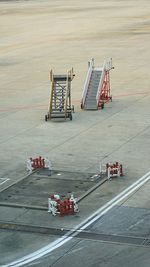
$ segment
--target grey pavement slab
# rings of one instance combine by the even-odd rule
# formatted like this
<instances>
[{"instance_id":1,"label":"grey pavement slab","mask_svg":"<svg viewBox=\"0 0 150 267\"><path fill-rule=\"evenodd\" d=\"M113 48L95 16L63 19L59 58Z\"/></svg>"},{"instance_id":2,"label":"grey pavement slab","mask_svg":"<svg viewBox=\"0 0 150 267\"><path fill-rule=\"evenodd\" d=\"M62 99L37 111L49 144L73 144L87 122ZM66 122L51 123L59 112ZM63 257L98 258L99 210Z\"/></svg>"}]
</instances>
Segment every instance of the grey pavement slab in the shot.
<instances>
[{"instance_id":1,"label":"grey pavement slab","mask_svg":"<svg viewBox=\"0 0 150 267\"><path fill-rule=\"evenodd\" d=\"M16 208L12 210L12 208L10 207L0 206L0 221L16 221L16 219L25 213L26 213L26 210L22 208L23 209L17 208Z\"/></svg>"},{"instance_id":2,"label":"grey pavement slab","mask_svg":"<svg viewBox=\"0 0 150 267\"><path fill-rule=\"evenodd\" d=\"M51 242L55 240L55 236L49 236L31 233L25 233L10 231L1 230L0 233L0 251L1 255L0 260L0 266L9 262L11 262L17 260L20 256L22 257L26 255L26 253L31 253L38 249L40 249L42 245L47 245Z\"/></svg>"},{"instance_id":3,"label":"grey pavement slab","mask_svg":"<svg viewBox=\"0 0 150 267\"><path fill-rule=\"evenodd\" d=\"M106 215L101 218L98 222L93 225L90 229L91 232L104 233L115 235L130 236L140 237L149 238L150 236L149 225L149 221L150 213L149 209L130 207L121 206L116 206Z\"/></svg>"}]
</instances>

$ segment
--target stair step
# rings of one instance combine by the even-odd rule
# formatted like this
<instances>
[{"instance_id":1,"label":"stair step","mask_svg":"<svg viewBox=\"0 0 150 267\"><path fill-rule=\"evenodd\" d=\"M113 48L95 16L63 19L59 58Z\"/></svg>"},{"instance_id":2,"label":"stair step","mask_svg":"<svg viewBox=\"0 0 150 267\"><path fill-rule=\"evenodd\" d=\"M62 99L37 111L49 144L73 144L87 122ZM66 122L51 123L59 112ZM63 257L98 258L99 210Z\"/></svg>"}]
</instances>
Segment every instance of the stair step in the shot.
<instances>
[{"instance_id":1,"label":"stair step","mask_svg":"<svg viewBox=\"0 0 150 267\"><path fill-rule=\"evenodd\" d=\"M96 102L97 101L86 101L85 104L86 106L86 104L89 105L97 105Z\"/></svg>"},{"instance_id":2,"label":"stair step","mask_svg":"<svg viewBox=\"0 0 150 267\"><path fill-rule=\"evenodd\" d=\"M98 84L92 83L90 83L88 87L89 88L93 88L97 89L99 85L99 82Z\"/></svg>"},{"instance_id":3,"label":"stair step","mask_svg":"<svg viewBox=\"0 0 150 267\"><path fill-rule=\"evenodd\" d=\"M96 85L94 86L98 85L97 86L99 85L99 81L95 82L97 81L90 81L89 85Z\"/></svg>"},{"instance_id":4,"label":"stair step","mask_svg":"<svg viewBox=\"0 0 150 267\"><path fill-rule=\"evenodd\" d=\"M97 105L96 101L92 101L94 102L86 102L85 105Z\"/></svg>"},{"instance_id":5,"label":"stair step","mask_svg":"<svg viewBox=\"0 0 150 267\"><path fill-rule=\"evenodd\" d=\"M96 95L90 95L90 94L86 96L86 99L96 99Z\"/></svg>"},{"instance_id":6,"label":"stair step","mask_svg":"<svg viewBox=\"0 0 150 267\"><path fill-rule=\"evenodd\" d=\"M93 87L89 88L88 89L87 95L88 93L89 95L93 93L94 94L96 95L97 93L98 88L91 88Z\"/></svg>"},{"instance_id":7,"label":"stair step","mask_svg":"<svg viewBox=\"0 0 150 267\"><path fill-rule=\"evenodd\" d=\"M95 93L96 95L98 88L89 87L88 90L89 95L91 93Z\"/></svg>"},{"instance_id":8,"label":"stair step","mask_svg":"<svg viewBox=\"0 0 150 267\"><path fill-rule=\"evenodd\" d=\"M87 95L86 100L89 101L87 100L92 100L96 101L96 97L88 97Z\"/></svg>"},{"instance_id":9,"label":"stair step","mask_svg":"<svg viewBox=\"0 0 150 267\"><path fill-rule=\"evenodd\" d=\"M96 97L97 93L97 91L95 92L88 92L87 96L92 97Z\"/></svg>"},{"instance_id":10,"label":"stair step","mask_svg":"<svg viewBox=\"0 0 150 267\"><path fill-rule=\"evenodd\" d=\"M97 106L87 106L85 105L84 109L87 110L97 110Z\"/></svg>"},{"instance_id":11,"label":"stair step","mask_svg":"<svg viewBox=\"0 0 150 267\"><path fill-rule=\"evenodd\" d=\"M59 94L53 94L52 98L53 97L54 98L58 97L61 98L65 98L65 96L61 94L57 95Z\"/></svg>"},{"instance_id":12,"label":"stair step","mask_svg":"<svg viewBox=\"0 0 150 267\"><path fill-rule=\"evenodd\" d=\"M96 87L89 87L88 89L88 93L92 92L90 93L94 92L92 93L97 93L98 87L94 88Z\"/></svg>"},{"instance_id":13,"label":"stair step","mask_svg":"<svg viewBox=\"0 0 150 267\"><path fill-rule=\"evenodd\" d=\"M88 100L87 99L86 104L96 104L98 102L95 100Z\"/></svg>"}]
</instances>

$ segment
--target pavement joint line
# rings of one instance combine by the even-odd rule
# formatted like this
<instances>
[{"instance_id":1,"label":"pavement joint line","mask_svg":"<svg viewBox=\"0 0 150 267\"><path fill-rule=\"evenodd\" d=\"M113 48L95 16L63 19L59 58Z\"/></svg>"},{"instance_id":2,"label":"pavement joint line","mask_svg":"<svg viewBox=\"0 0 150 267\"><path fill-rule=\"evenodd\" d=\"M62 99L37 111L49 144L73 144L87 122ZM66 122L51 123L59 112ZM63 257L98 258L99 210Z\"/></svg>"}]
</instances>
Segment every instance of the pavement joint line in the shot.
<instances>
[{"instance_id":1,"label":"pavement joint line","mask_svg":"<svg viewBox=\"0 0 150 267\"><path fill-rule=\"evenodd\" d=\"M115 234L98 233L94 233L86 231L79 232L77 228L76 233L78 235L74 236L79 239L91 240L98 241L115 243L122 244L135 245L147 247L150 246L150 238L147 238L138 236L128 236ZM69 229L65 229L49 227L44 227L35 225L31 225L15 223L0 221L0 229L6 230L17 231L21 231L29 233L31 232L34 233L50 235L55 236L63 236L72 231L74 234L74 230Z\"/></svg>"},{"instance_id":2,"label":"pavement joint line","mask_svg":"<svg viewBox=\"0 0 150 267\"><path fill-rule=\"evenodd\" d=\"M77 203L78 203L90 194L94 191L100 186L102 185L107 181L108 181L107 177L106 179L103 179L91 188L88 190L77 199Z\"/></svg>"},{"instance_id":3,"label":"pavement joint line","mask_svg":"<svg viewBox=\"0 0 150 267\"><path fill-rule=\"evenodd\" d=\"M38 259L51 252L68 242L74 237L77 236L77 229L80 233L81 232L87 228L90 225L99 219L115 206L129 195L133 194L133 193L136 189L141 187L143 185L150 180L150 172L148 172L134 183L128 187L110 201L100 208L81 223L74 228L73 231L69 231L68 234L61 237L44 247L15 261L5 265L1 266L2 267L19 267Z\"/></svg>"},{"instance_id":4,"label":"pavement joint line","mask_svg":"<svg viewBox=\"0 0 150 267\"><path fill-rule=\"evenodd\" d=\"M15 203L5 202L0 202L0 206L10 207L15 208L23 208L27 209L40 210L46 210L49 208L41 206L28 205Z\"/></svg>"}]
</instances>

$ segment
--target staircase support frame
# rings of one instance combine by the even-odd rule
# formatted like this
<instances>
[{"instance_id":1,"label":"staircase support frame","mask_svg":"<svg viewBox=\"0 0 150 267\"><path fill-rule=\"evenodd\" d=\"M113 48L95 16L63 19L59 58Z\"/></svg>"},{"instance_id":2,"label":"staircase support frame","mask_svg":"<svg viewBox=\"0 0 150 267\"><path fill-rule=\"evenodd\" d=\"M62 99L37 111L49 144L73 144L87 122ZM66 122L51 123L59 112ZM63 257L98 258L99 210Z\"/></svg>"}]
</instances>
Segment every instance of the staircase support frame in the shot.
<instances>
[{"instance_id":1,"label":"staircase support frame","mask_svg":"<svg viewBox=\"0 0 150 267\"><path fill-rule=\"evenodd\" d=\"M104 70L104 77L102 86L99 97L98 102L98 108L103 108L105 103L110 102L108 101L112 101L112 96L110 94L110 79L109 70Z\"/></svg>"}]
</instances>

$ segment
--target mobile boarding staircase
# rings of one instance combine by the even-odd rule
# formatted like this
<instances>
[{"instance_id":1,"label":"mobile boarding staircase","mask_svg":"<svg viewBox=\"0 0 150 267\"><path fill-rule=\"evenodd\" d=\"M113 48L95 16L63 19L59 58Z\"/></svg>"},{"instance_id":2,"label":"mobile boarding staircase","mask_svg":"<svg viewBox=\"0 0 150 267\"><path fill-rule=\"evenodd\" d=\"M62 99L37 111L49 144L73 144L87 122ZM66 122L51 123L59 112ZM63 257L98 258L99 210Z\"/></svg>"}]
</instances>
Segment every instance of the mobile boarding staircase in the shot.
<instances>
[{"instance_id":1,"label":"mobile boarding staircase","mask_svg":"<svg viewBox=\"0 0 150 267\"><path fill-rule=\"evenodd\" d=\"M74 111L74 107L72 106L71 108L71 82L73 79L75 75L73 71L73 69L72 69L65 75L54 75L51 69L50 74L51 89L50 96L50 102L49 107L48 114L45 115L45 121L50 120L54 118L65 118L63 119L70 118L68 119L72 120L72 112Z\"/></svg>"},{"instance_id":2,"label":"mobile boarding staircase","mask_svg":"<svg viewBox=\"0 0 150 267\"><path fill-rule=\"evenodd\" d=\"M94 59L92 59L88 64L88 70L86 80L84 86L81 103L81 109L88 110L96 110L100 108L103 109L106 102L112 101L112 97L110 94L110 84L109 71L113 68L112 63L112 59L108 59L110 60L104 62L103 66L100 68L95 67L94 64Z\"/></svg>"}]
</instances>

